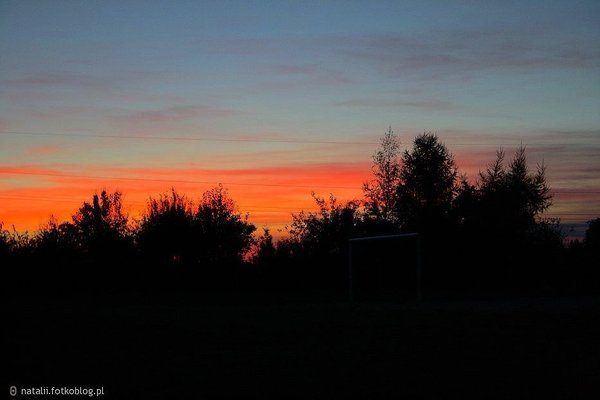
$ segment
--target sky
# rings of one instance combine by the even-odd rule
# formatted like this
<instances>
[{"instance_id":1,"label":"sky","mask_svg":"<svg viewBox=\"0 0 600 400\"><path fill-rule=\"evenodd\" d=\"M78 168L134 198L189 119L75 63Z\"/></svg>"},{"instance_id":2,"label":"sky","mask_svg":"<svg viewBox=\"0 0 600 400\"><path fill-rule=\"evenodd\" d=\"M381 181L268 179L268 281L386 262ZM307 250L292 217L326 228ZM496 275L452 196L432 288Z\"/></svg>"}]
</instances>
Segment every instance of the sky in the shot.
<instances>
[{"instance_id":1,"label":"sky","mask_svg":"<svg viewBox=\"0 0 600 400\"><path fill-rule=\"evenodd\" d=\"M134 219L143 212L147 199L174 188L194 199L220 182L258 228L267 227L282 236L293 212L315 209L311 193L344 201L362 197L362 184L371 177L372 157L384 132L391 127L408 149L416 134L433 130L454 155L460 170L472 181L495 157L496 149L503 148L509 157L520 144L525 145L531 169L544 162L554 198L546 216L561 218L567 235L581 236L587 220L600 216L600 3L596 1L218 1L0 1L0 221L21 231L39 229L53 213L59 220L68 219L84 201L103 189L123 192L126 209Z\"/></svg>"}]
</instances>

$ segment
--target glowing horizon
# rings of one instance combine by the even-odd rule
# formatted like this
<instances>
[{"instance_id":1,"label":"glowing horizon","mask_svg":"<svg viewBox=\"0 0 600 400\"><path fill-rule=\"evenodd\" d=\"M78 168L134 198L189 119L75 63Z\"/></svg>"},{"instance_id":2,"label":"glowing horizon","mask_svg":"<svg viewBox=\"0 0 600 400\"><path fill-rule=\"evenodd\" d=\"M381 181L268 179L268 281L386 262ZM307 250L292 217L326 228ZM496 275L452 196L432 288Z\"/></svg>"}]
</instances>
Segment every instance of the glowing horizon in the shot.
<instances>
[{"instance_id":1,"label":"glowing horizon","mask_svg":"<svg viewBox=\"0 0 600 400\"><path fill-rule=\"evenodd\" d=\"M84 169L77 166L42 167L31 165L16 167L0 167L0 177L17 176L21 184L14 187L3 187L0 196L3 205L0 219L8 226L15 225L19 231L35 231L47 222L51 214L60 221L67 220L85 201L89 202L93 194L105 190L110 192L119 191L123 193L125 209L131 218L139 218L146 209L148 199L164 193L173 188L193 200L198 199L203 192L221 183L236 203L239 213L249 214L249 220L259 228L269 228L278 238L286 233L282 229L291 223L291 214L301 211L312 211L316 208L310 192L322 197L333 195L341 202L363 198L362 183L372 178L370 174L371 163L368 159L364 162L319 164L281 167L263 167L251 169L210 170L197 168L144 168L88 166ZM588 215L572 212L590 199L598 198L595 186L587 189L586 176L580 177L579 190L572 189L573 172L562 166L562 174L553 174L554 170L548 157L551 151L531 146L528 151L529 163L532 169L536 167L535 157L540 158L539 153L546 156L543 161L550 168L549 180L564 186L552 186L555 205L544 215L559 217L567 224L595 217L599 209L591 210ZM464 173L471 182L475 182L479 172L495 159L495 149L455 151L459 172ZM508 163L512 152L510 148L506 148ZM16 224L5 217L11 217L21 223Z\"/></svg>"}]
</instances>

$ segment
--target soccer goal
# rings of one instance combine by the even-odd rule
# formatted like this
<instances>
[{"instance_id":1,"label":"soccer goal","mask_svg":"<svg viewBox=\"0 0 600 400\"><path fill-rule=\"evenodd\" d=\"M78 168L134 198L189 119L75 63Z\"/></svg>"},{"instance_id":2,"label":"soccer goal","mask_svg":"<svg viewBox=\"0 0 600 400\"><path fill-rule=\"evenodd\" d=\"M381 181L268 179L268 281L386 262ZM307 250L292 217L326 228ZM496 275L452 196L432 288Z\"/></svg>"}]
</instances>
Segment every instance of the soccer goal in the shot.
<instances>
[{"instance_id":1,"label":"soccer goal","mask_svg":"<svg viewBox=\"0 0 600 400\"><path fill-rule=\"evenodd\" d=\"M407 300L415 300L419 304L422 300L421 273L421 253L419 233L400 234L354 238L349 240L347 277L348 285L348 299L351 303L358 298L362 299L379 298L401 298Z\"/></svg>"}]
</instances>

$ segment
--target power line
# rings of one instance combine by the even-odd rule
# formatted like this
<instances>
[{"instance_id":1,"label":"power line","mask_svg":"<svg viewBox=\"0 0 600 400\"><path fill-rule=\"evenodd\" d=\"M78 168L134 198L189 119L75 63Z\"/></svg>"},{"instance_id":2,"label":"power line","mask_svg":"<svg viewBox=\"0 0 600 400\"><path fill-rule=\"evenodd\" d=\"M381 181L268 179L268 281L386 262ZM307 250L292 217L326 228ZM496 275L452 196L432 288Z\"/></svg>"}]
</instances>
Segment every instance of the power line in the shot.
<instances>
[{"instance_id":1,"label":"power line","mask_svg":"<svg viewBox=\"0 0 600 400\"><path fill-rule=\"evenodd\" d=\"M245 142L268 143L282 143L305 144L325 144L348 145L377 145L377 142L357 141L312 140L288 139L270 139L248 138L225 138L203 137L158 136L152 135L151 136L127 135L93 134L59 133L49 132L14 132L0 132L0 134L11 135L57 136L87 138L117 139L138 140L151 140L184 141L222 142Z\"/></svg>"},{"instance_id":2,"label":"power line","mask_svg":"<svg viewBox=\"0 0 600 400\"><path fill-rule=\"evenodd\" d=\"M219 184L233 186L248 186L271 187L288 187L293 188L316 189L357 189L356 187L340 186L301 185L283 184L255 183L225 182L204 181L192 180L144 178L122 177L99 176L76 174L64 174L42 173L26 172L4 171L0 171L1 174L27 175L36 176L42 176L66 178L80 178L106 180L120 180L133 181L154 182L177 183L187 183L198 184L217 185Z\"/></svg>"},{"instance_id":3,"label":"power line","mask_svg":"<svg viewBox=\"0 0 600 400\"><path fill-rule=\"evenodd\" d=\"M86 200L77 201L72 198L71 199L56 197L25 196L21 195L11 195L13 194L5 195L0 195L0 199L13 200L34 200L53 202L58 202L75 203L80 204ZM251 211L268 212L284 212L289 211L291 207L277 207L275 206L269 207L253 205L247 205L243 207L246 208L251 209ZM126 200L125 203L127 204L142 205L147 205L149 202L138 201L134 201ZM158 200L158 197L148 196L154 200Z\"/></svg>"},{"instance_id":4,"label":"power line","mask_svg":"<svg viewBox=\"0 0 600 400\"><path fill-rule=\"evenodd\" d=\"M204 137L175 136L139 135L92 134L48 132L31 132L9 131L2 131L0 134L18 136L22 135L35 136L48 136L65 137L88 138L113 139L138 140L177 141L223 142L235 143L239 142L262 143L279 143L302 144L323 144L346 145L379 145L381 142L371 141L347 141L325 140L280 139L244 138L226 138ZM515 139L515 143L472 143L468 142L458 143L443 143L450 146L490 146L499 147L520 145L539 146L551 146L555 145L566 146L571 146L584 145L570 142L543 142L524 144L521 139ZM590 143L585 143L588 147Z\"/></svg>"},{"instance_id":5,"label":"power line","mask_svg":"<svg viewBox=\"0 0 600 400\"><path fill-rule=\"evenodd\" d=\"M249 186L284 187L310 189L345 189L356 190L358 187L342 186L302 185L266 183L223 182L192 180L170 179L144 178L124 177L102 176L75 174L67 174L45 173L34 172L12 171L0 171L0 174L38 176L43 176L63 178L80 178L104 180L120 180L133 181L154 182L177 183L185 183L200 184L217 185L219 184L235 186ZM600 190L568 190L561 189L557 190L551 190L551 194L600 194Z\"/></svg>"},{"instance_id":6,"label":"power line","mask_svg":"<svg viewBox=\"0 0 600 400\"><path fill-rule=\"evenodd\" d=\"M600 211L591 211L586 213L571 212L559 213L545 213L540 216L545 217L560 217L564 222L575 221L582 221L595 215L600 214ZM77 200L54 197L24 196L18 195L0 195L0 199L11 200L37 200L41 201L60 202L75 204L82 204L83 200L79 201ZM268 207L253 205L246 205L242 212L261 214L269 213L276 214L286 213L285 214L297 212L298 211L293 211L286 207ZM126 201L125 204L143 205L147 205L147 202L135 201ZM312 212L318 210L305 210L304 208L301 210Z\"/></svg>"}]
</instances>

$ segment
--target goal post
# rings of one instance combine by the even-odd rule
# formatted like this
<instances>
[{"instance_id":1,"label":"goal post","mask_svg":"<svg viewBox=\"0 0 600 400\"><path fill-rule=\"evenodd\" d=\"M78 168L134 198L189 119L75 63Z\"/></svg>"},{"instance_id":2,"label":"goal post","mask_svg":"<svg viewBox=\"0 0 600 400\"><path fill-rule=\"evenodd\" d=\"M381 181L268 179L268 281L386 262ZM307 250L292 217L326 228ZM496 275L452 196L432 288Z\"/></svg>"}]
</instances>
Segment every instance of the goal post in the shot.
<instances>
[{"instance_id":1,"label":"goal post","mask_svg":"<svg viewBox=\"0 0 600 400\"><path fill-rule=\"evenodd\" d=\"M384 235L354 238L349 239L348 248L348 300L351 304L355 299L355 266L353 265L354 259L354 246L362 242L387 241L397 239L407 239L414 238L415 242L414 248L415 266L415 295L417 303L422 303L421 266L421 254L420 237L418 233L407 233L405 234Z\"/></svg>"}]
</instances>

